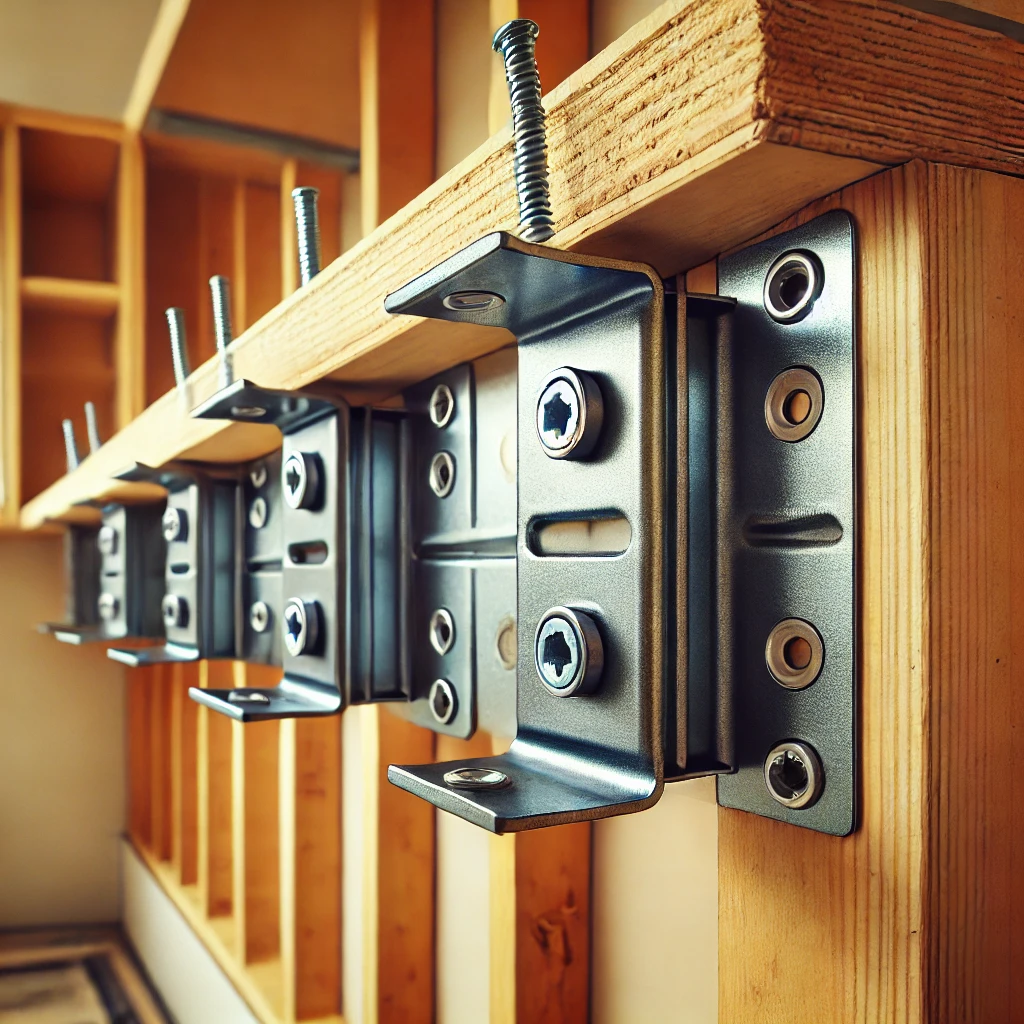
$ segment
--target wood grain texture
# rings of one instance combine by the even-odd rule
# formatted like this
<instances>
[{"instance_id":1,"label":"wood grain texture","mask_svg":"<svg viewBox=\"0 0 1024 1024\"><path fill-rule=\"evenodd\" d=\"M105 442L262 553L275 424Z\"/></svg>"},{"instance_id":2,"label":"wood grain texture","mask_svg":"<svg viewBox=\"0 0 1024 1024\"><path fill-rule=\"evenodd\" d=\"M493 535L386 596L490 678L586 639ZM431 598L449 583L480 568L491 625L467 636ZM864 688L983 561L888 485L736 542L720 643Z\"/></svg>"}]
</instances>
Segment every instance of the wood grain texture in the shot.
<instances>
[{"instance_id":1,"label":"wood grain texture","mask_svg":"<svg viewBox=\"0 0 1024 1024\"><path fill-rule=\"evenodd\" d=\"M171 745L169 767L172 795L172 830L173 838L172 861L182 885L194 885L198 877L198 826L197 731L198 705L188 697L188 686L198 685L198 667L191 663L179 663L171 667Z\"/></svg>"},{"instance_id":2,"label":"wood grain texture","mask_svg":"<svg viewBox=\"0 0 1024 1024\"><path fill-rule=\"evenodd\" d=\"M198 840L198 888L203 915L212 918L230 915L233 907L232 784L232 731L229 719L200 705L198 712L197 738L198 756L197 770L199 831ZM199 687L231 687L230 664L202 661L199 665Z\"/></svg>"},{"instance_id":3,"label":"wood grain texture","mask_svg":"<svg viewBox=\"0 0 1024 1024\"><path fill-rule=\"evenodd\" d=\"M1012 965L1021 956L1019 934L1011 924L1024 909L1024 889L1013 866L1019 857L1011 738L1024 724L1010 676L1022 653L1021 614L1012 583L1020 568L1013 537L1024 524L1017 492L1023 422L1012 384L1024 370L1019 340L1022 321L1011 283L1024 266L1024 182L987 173L917 162L862 183L811 207L799 220L836 206L851 211L859 227L860 347L861 824L854 836L840 841L724 809L719 812L720 904L720 1020L744 1021L1011 1021L1024 994L1024 981ZM799 958L778 937L800 935Z\"/></svg>"},{"instance_id":4,"label":"wood grain texture","mask_svg":"<svg viewBox=\"0 0 1024 1024\"><path fill-rule=\"evenodd\" d=\"M169 665L157 665L145 670L148 676L147 684L150 688L148 750L150 761L149 777L150 785L150 812L151 818L149 848L160 861L171 861L173 851L171 774L167 769L170 761L172 708L172 690Z\"/></svg>"}]
</instances>

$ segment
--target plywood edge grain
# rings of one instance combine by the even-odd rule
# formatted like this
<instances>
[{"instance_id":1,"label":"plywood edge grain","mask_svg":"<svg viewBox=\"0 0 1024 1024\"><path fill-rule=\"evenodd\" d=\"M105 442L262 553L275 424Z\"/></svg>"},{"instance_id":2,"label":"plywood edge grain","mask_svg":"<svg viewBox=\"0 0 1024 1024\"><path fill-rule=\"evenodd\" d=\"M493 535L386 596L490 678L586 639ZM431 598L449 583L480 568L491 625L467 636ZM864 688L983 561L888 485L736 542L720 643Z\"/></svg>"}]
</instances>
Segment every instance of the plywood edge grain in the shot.
<instances>
[{"instance_id":1,"label":"plywood edge grain","mask_svg":"<svg viewBox=\"0 0 1024 1024\"><path fill-rule=\"evenodd\" d=\"M678 0L660 7L546 96L552 196L558 230L552 245L652 263L662 274L675 273L757 234L818 197L865 177L885 164L941 151L949 160L1021 173L1024 168L1024 123L1010 109L1024 94L1024 47L1008 39L880 0L832 0L820 6L791 0ZM513 228L517 220L508 129L499 133L245 332L233 345L235 372L269 386L294 388L329 376L357 403L378 400L442 369L501 347L509 338L499 331L389 316L383 310L384 295L488 231ZM91 460L25 506L20 523L28 529L64 515L75 502L108 494L111 474L136 458L156 464L178 456L229 462L274 448L273 436L235 425L190 421L170 394L157 402ZM216 366L210 361L192 374L193 401L201 402L215 390ZM845 89L832 70L838 52L851 69L873 92ZM886 75L916 99L882 103ZM973 69L969 77L954 73L957 54Z\"/></svg>"}]
</instances>

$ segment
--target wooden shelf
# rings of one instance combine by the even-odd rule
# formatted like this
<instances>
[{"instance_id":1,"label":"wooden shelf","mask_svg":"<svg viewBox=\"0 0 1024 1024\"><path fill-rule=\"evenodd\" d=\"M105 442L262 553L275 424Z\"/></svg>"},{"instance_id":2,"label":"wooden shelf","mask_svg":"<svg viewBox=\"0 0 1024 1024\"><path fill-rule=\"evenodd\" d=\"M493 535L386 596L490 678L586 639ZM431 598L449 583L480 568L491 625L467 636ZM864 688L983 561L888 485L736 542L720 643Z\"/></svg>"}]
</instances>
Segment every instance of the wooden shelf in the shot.
<instances>
[{"instance_id":1,"label":"wooden shelf","mask_svg":"<svg viewBox=\"0 0 1024 1024\"><path fill-rule=\"evenodd\" d=\"M21 298L25 308L51 310L101 317L113 316L118 310L121 292L120 286L114 282L74 280L55 277L32 276L21 278Z\"/></svg>"},{"instance_id":2,"label":"wooden shelf","mask_svg":"<svg viewBox=\"0 0 1024 1024\"><path fill-rule=\"evenodd\" d=\"M1024 70L1016 43L993 33L862 0L810 10L806 4L779 1L766 21L753 0L721 0L693 18L679 5L660 8L546 96L557 247L652 263L663 275L690 268L772 226L794 209L888 165L918 158L1024 174L1024 123L1013 112L1024 99ZM514 228L517 220L508 130L501 132L245 332L234 344L234 371L267 386L294 389L328 376L342 382L354 402L377 400L445 368L505 345L509 336L493 329L388 316L382 305L386 294L488 231ZM107 494L112 474L136 458L156 466L176 456L226 461L255 456L277 446L274 430L188 419L174 396L167 393L84 465L26 505L20 518L26 529L64 515L75 502ZM192 400L197 405L216 390L216 366L208 361L192 377ZM947 80L954 66L962 87L951 103ZM922 108L942 114L941 130L932 130Z\"/></svg>"}]
</instances>

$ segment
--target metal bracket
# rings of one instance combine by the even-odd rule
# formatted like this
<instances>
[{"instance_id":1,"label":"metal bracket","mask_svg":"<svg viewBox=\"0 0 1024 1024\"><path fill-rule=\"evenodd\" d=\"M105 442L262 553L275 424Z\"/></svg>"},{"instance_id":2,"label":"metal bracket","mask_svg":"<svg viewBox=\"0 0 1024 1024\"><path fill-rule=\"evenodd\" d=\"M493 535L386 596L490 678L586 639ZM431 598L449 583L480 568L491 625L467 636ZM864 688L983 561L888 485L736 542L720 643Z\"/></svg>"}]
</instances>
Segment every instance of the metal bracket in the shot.
<instances>
[{"instance_id":1,"label":"metal bracket","mask_svg":"<svg viewBox=\"0 0 1024 1024\"><path fill-rule=\"evenodd\" d=\"M855 822L854 367L853 228L847 214L834 213L721 261L721 288L730 298L680 295L663 308L661 284L649 268L553 251L500 234L485 237L387 298L388 311L507 327L519 340L517 737L505 755L440 764L390 767L391 782L495 832L512 831L639 810L658 800L664 781L718 773L720 802L823 831L846 834ZM550 554L538 541L541 528L570 519L596 525L625 519L626 540L613 550Z\"/></svg>"},{"instance_id":2,"label":"metal bracket","mask_svg":"<svg viewBox=\"0 0 1024 1024\"><path fill-rule=\"evenodd\" d=\"M99 527L94 525L69 524L65 530L63 545L65 578L67 582L66 613L66 623L44 623L39 626L40 632L58 635L83 630L98 632L100 623L98 603L100 592L100 567L101 557L97 543Z\"/></svg>"},{"instance_id":3,"label":"metal bracket","mask_svg":"<svg viewBox=\"0 0 1024 1024\"><path fill-rule=\"evenodd\" d=\"M108 505L102 511L101 527L95 533L98 561L96 608L96 622L91 622L77 609L73 617L83 616L83 620L69 625L48 625L44 628L62 642L74 644L116 641L132 638L145 639L163 639L165 634L160 610L165 552L161 523L164 505L160 503L144 505ZM76 593L75 604L92 590L81 578L95 562L80 550L80 546L88 542L88 533L71 533L70 543L75 567L72 572Z\"/></svg>"},{"instance_id":4,"label":"metal bracket","mask_svg":"<svg viewBox=\"0 0 1024 1024\"><path fill-rule=\"evenodd\" d=\"M157 483L169 491L160 523L166 545L165 586L160 605L167 642L162 646L134 649L108 648L108 657L133 667L162 663L234 657L239 645L236 638L237 611L236 598L239 487L235 476L183 463L172 463L156 469L138 463L117 475L119 480Z\"/></svg>"}]
</instances>

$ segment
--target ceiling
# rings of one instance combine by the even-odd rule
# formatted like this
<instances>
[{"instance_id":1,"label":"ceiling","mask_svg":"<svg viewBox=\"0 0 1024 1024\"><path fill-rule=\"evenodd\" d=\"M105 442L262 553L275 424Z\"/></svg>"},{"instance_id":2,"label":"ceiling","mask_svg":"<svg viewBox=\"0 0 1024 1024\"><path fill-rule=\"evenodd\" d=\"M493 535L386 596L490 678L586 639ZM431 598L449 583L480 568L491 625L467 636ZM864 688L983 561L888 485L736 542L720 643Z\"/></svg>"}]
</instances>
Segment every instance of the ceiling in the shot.
<instances>
[{"instance_id":1,"label":"ceiling","mask_svg":"<svg viewBox=\"0 0 1024 1024\"><path fill-rule=\"evenodd\" d=\"M121 120L160 0L0 0L0 101L74 114Z\"/></svg>"}]
</instances>

